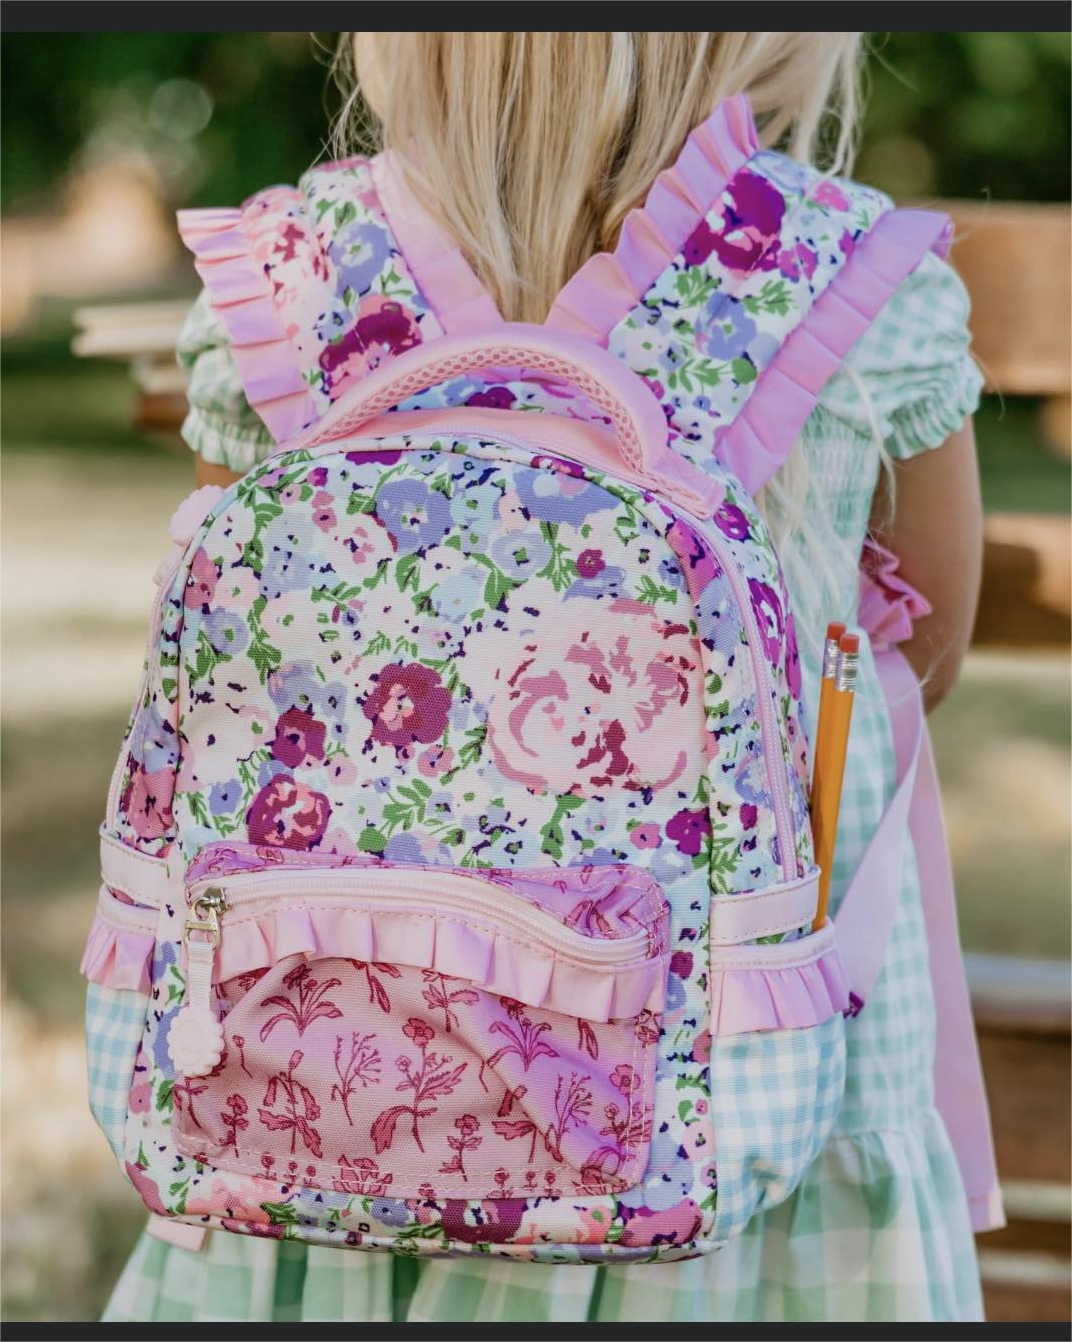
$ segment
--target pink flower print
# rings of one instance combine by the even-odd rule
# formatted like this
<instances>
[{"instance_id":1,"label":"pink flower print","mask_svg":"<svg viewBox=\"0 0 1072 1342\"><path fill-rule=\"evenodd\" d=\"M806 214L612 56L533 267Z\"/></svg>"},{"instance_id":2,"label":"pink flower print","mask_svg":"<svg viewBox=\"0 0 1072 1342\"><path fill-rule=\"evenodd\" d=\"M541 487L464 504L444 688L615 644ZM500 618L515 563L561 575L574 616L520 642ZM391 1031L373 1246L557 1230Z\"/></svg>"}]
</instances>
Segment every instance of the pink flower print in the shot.
<instances>
[{"instance_id":1,"label":"pink flower print","mask_svg":"<svg viewBox=\"0 0 1072 1342\"><path fill-rule=\"evenodd\" d=\"M329 534L337 525L337 517L331 505L335 499L328 491L320 490L313 496L312 503L314 524L325 534Z\"/></svg>"},{"instance_id":2,"label":"pink flower print","mask_svg":"<svg viewBox=\"0 0 1072 1342\"><path fill-rule=\"evenodd\" d=\"M440 1173L459 1173L463 1181L467 1181L467 1175L464 1166L464 1155L467 1150L474 1150L482 1144L482 1137L475 1135L480 1128L480 1124L476 1117L470 1114L466 1114L454 1120L454 1126L458 1132L458 1137L447 1135L447 1145L455 1152L450 1161L440 1166Z\"/></svg>"},{"instance_id":3,"label":"pink flower print","mask_svg":"<svg viewBox=\"0 0 1072 1342\"><path fill-rule=\"evenodd\" d=\"M310 850L320 842L330 817L330 802L326 796L309 788L289 775L279 774L259 791L251 802L246 819L248 838L251 843L300 851Z\"/></svg>"},{"instance_id":4,"label":"pink flower print","mask_svg":"<svg viewBox=\"0 0 1072 1342\"><path fill-rule=\"evenodd\" d=\"M454 754L453 750L435 745L421 753L417 762L419 772L425 777L434 778L450 770L454 761Z\"/></svg>"},{"instance_id":5,"label":"pink flower print","mask_svg":"<svg viewBox=\"0 0 1072 1342\"><path fill-rule=\"evenodd\" d=\"M694 1061L701 1063L709 1062L711 1054L712 1037L709 1030L704 1030L697 1035L693 1046L692 1054Z\"/></svg>"},{"instance_id":6,"label":"pink flower print","mask_svg":"<svg viewBox=\"0 0 1072 1342\"><path fill-rule=\"evenodd\" d=\"M287 1069L272 1076L267 1087L262 1106L258 1111L261 1123L271 1131L290 1131L290 1154L295 1154L297 1139L300 1137L305 1148L316 1157L322 1158L323 1153L320 1134L313 1124L320 1116L320 1106L309 1088L295 1077L295 1073L304 1056L301 1050L295 1050L290 1057ZM272 1112L280 1098L282 1090L282 1113Z\"/></svg>"},{"instance_id":7,"label":"pink flower print","mask_svg":"<svg viewBox=\"0 0 1072 1342\"><path fill-rule=\"evenodd\" d=\"M247 1101L239 1093L234 1093L227 1098L226 1107L220 1114L227 1134L227 1140L224 1144L224 1148L230 1147L234 1149L235 1158L239 1156L238 1145L238 1132L249 1128L249 1121L245 1116L248 1111Z\"/></svg>"},{"instance_id":8,"label":"pink flower print","mask_svg":"<svg viewBox=\"0 0 1072 1342\"><path fill-rule=\"evenodd\" d=\"M631 1065L622 1063L616 1066L610 1074L610 1081L623 1095L627 1096L640 1087L642 1080L640 1076Z\"/></svg>"},{"instance_id":9,"label":"pink flower print","mask_svg":"<svg viewBox=\"0 0 1072 1342\"><path fill-rule=\"evenodd\" d=\"M711 822L708 810L694 810L682 809L676 813L666 825L667 837L674 841L679 851L685 855L695 857L700 853L705 840L711 833Z\"/></svg>"},{"instance_id":10,"label":"pink flower print","mask_svg":"<svg viewBox=\"0 0 1072 1342\"><path fill-rule=\"evenodd\" d=\"M779 255L779 269L781 274L788 279L795 280L802 276L809 281L814 274L817 263L816 253L810 248L801 243L797 243L792 249L782 249Z\"/></svg>"},{"instance_id":11,"label":"pink flower print","mask_svg":"<svg viewBox=\"0 0 1072 1342\"><path fill-rule=\"evenodd\" d=\"M322 466L318 466L309 471L307 478L308 485L321 490L326 485L328 478L328 471L326 467Z\"/></svg>"},{"instance_id":12,"label":"pink flower print","mask_svg":"<svg viewBox=\"0 0 1072 1342\"><path fill-rule=\"evenodd\" d=\"M271 748L273 756L292 769L309 761L319 761L324 759L325 724L316 720L311 710L292 707L284 712L278 719L275 736Z\"/></svg>"},{"instance_id":13,"label":"pink flower print","mask_svg":"<svg viewBox=\"0 0 1072 1342\"><path fill-rule=\"evenodd\" d=\"M821 182L813 193L812 198L817 203L841 211L847 211L850 207L850 202L835 181L828 179Z\"/></svg>"},{"instance_id":14,"label":"pink flower print","mask_svg":"<svg viewBox=\"0 0 1072 1342\"><path fill-rule=\"evenodd\" d=\"M362 1089L380 1081L380 1069L382 1061L380 1051L372 1046L375 1034L360 1035L352 1031L348 1049L348 1056L344 1057L343 1036L337 1036L333 1059L338 1081L332 1084L330 1099L341 1101L348 1124L353 1125L353 1119L350 1109L350 1097L356 1090L359 1083Z\"/></svg>"},{"instance_id":15,"label":"pink flower print","mask_svg":"<svg viewBox=\"0 0 1072 1342\"><path fill-rule=\"evenodd\" d=\"M781 603L777 594L769 585L754 578L748 578L748 584L752 609L759 626L760 634L766 656L769 662L776 666L779 662L784 631L784 617Z\"/></svg>"},{"instance_id":16,"label":"pink flower print","mask_svg":"<svg viewBox=\"0 0 1072 1342\"><path fill-rule=\"evenodd\" d=\"M327 775L331 783L340 788L347 788L353 785L357 777L357 771L356 766L350 758L341 752L333 755L327 762Z\"/></svg>"},{"instance_id":17,"label":"pink flower print","mask_svg":"<svg viewBox=\"0 0 1072 1342\"><path fill-rule=\"evenodd\" d=\"M423 1049L434 1040L434 1030L419 1018L411 1017L403 1027L403 1034L410 1039L419 1048Z\"/></svg>"},{"instance_id":18,"label":"pink flower print","mask_svg":"<svg viewBox=\"0 0 1072 1342\"><path fill-rule=\"evenodd\" d=\"M497 506L498 521L503 530L509 532L523 530L530 526L530 521L526 515L521 499L516 490L512 489L506 489L503 494Z\"/></svg>"},{"instance_id":19,"label":"pink flower print","mask_svg":"<svg viewBox=\"0 0 1072 1342\"><path fill-rule=\"evenodd\" d=\"M202 547L195 552L192 559L184 593L184 605L189 609L205 609L212 605L219 575L216 566Z\"/></svg>"},{"instance_id":20,"label":"pink flower print","mask_svg":"<svg viewBox=\"0 0 1072 1342\"><path fill-rule=\"evenodd\" d=\"M743 829L748 830L754 829L758 822L758 809L756 805L752 803L742 803L739 811L740 821Z\"/></svg>"},{"instance_id":21,"label":"pink flower print","mask_svg":"<svg viewBox=\"0 0 1072 1342\"><path fill-rule=\"evenodd\" d=\"M371 1126L370 1133L377 1156L392 1146L398 1119L405 1115L410 1116L412 1137L423 1155L425 1149L419 1131L419 1120L435 1114L439 1107L429 1102L450 1095L455 1090L469 1063L463 1062L454 1067L452 1058L427 1049L435 1037L434 1031L418 1018L410 1017L403 1028L403 1033L412 1040L420 1052L419 1065L404 1055L396 1059L396 1067L403 1076L395 1091L413 1090L412 1103L392 1106L380 1113Z\"/></svg>"},{"instance_id":22,"label":"pink flower print","mask_svg":"<svg viewBox=\"0 0 1072 1342\"><path fill-rule=\"evenodd\" d=\"M332 1186L336 1191L354 1195L373 1196L387 1195L394 1176L390 1173L381 1173L375 1160L369 1157L358 1157L351 1163L346 1155L340 1155L338 1163L338 1178L332 1180Z\"/></svg>"},{"instance_id":23,"label":"pink flower print","mask_svg":"<svg viewBox=\"0 0 1072 1342\"><path fill-rule=\"evenodd\" d=\"M647 822L636 826L629 833L630 839L634 846L642 850L658 848L663 843L658 824Z\"/></svg>"},{"instance_id":24,"label":"pink flower print","mask_svg":"<svg viewBox=\"0 0 1072 1342\"><path fill-rule=\"evenodd\" d=\"M364 515L362 519L354 523L351 534L344 543L356 564L363 566L394 554L397 549L397 542L380 519L373 515Z\"/></svg>"},{"instance_id":25,"label":"pink flower print","mask_svg":"<svg viewBox=\"0 0 1072 1342\"><path fill-rule=\"evenodd\" d=\"M365 716L372 722L371 739L401 748L416 742L430 743L440 738L446 726L451 703L450 694L442 685L439 675L433 670L418 663L394 663L380 670L377 686L368 696L363 705Z\"/></svg>"},{"instance_id":26,"label":"pink flower print","mask_svg":"<svg viewBox=\"0 0 1072 1342\"><path fill-rule=\"evenodd\" d=\"M332 400L337 399L347 386L375 369L392 356L420 344L420 330L413 312L396 300L375 293L366 298L360 305L356 322L340 339L325 346L320 355L319 365L327 375Z\"/></svg>"},{"instance_id":27,"label":"pink flower print","mask_svg":"<svg viewBox=\"0 0 1072 1342\"><path fill-rule=\"evenodd\" d=\"M589 579L594 578L607 567L601 551L596 549L586 549L577 556L576 565L578 575L582 578Z\"/></svg>"},{"instance_id":28,"label":"pink flower print","mask_svg":"<svg viewBox=\"0 0 1072 1342\"><path fill-rule=\"evenodd\" d=\"M498 769L508 778L534 790L588 796L612 787L656 790L669 785L692 765L699 769L704 730L701 696L693 692L701 666L699 648L687 625L660 618L648 607L622 598L609 603L578 597L574 621L557 623L505 655L489 711L487 741Z\"/></svg>"},{"instance_id":29,"label":"pink flower print","mask_svg":"<svg viewBox=\"0 0 1072 1342\"><path fill-rule=\"evenodd\" d=\"M670 964L670 972L678 977L687 978L691 975L693 968L693 954L688 951L675 951L671 957Z\"/></svg>"},{"instance_id":30,"label":"pink flower print","mask_svg":"<svg viewBox=\"0 0 1072 1342\"><path fill-rule=\"evenodd\" d=\"M172 804L175 776L172 769L166 768L147 774L139 764L132 764L130 777L121 799L120 808L137 835L142 838L153 839L163 837L173 826Z\"/></svg>"},{"instance_id":31,"label":"pink flower print","mask_svg":"<svg viewBox=\"0 0 1072 1342\"><path fill-rule=\"evenodd\" d=\"M261 1007L278 1007L279 1011L263 1024L259 1033L261 1041L265 1040L277 1025L288 1023L293 1025L299 1037L303 1035L308 1027L317 1019L339 1019L343 1013L335 1003L326 999L326 994L341 984L341 980L333 977L322 981L315 978L308 962L303 961L283 977L283 985L290 990L297 990L298 998L297 1002L282 994L271 995L261 1003Z\"/></svg>"}]
</instances>

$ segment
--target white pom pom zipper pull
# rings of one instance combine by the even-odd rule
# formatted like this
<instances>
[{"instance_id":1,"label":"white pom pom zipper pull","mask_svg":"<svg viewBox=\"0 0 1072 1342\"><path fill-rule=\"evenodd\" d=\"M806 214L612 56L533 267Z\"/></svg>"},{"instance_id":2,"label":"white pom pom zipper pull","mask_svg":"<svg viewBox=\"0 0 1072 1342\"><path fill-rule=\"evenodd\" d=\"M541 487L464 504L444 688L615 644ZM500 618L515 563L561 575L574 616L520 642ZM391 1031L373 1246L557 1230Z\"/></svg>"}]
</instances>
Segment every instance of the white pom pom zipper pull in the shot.
<instances>
[{"instance_id":1,"label":"white pom pom zipper pull","mask_svg":"<svg viewBox=\"0 0 1072 1342\"><path fill-rule=\"evenodd\" d=\"M223 1051L223 1029L212 1008L212 976L214 957L220 938L219 916L227 909L223 891L212 887L195 899L184 925L184 942L187 952L187 975L185 1004L172 1024L168 1037L168 1051L175 1068L186 1077L207 1076L219 1062Z\"/></svg>"}]
</instances>

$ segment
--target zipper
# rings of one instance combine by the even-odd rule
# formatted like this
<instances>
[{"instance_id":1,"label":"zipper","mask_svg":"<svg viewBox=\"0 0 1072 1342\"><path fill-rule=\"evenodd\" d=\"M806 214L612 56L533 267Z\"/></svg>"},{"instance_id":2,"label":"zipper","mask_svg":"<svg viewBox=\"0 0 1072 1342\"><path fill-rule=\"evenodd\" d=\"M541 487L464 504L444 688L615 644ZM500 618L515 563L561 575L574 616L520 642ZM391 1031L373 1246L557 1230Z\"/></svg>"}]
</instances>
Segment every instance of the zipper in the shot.
<instances>
[{"instance_id":1,"label":"zipper","mask_svg":"<svg viewBox=\"0 0 1072 1342\"><path fill-rule=\"evenodd\" d=\"M704 538L716 555L727 577L746 628L757 689L757 709L760 719L761 735L774 804L776 825L783 875L787 881L796 878L796 853L789 798L788 769L784 759L781 736L775 716L773 699L774 687L767 661L762 649L762 637L749 595L744 587L740 567L717 540L705 530ZM779 761L779 767L773 770L769 765L773 757Z\"/></svg>"},{"instance_id":2,"label":"zipper","mask_svg":"<svg viewBox=\"0 0 1072 1342\"><path fill-rule=\"evenodd\" d=\"M512 896L494 883L448 871L427 873L423 881L402 868L383 868L374 873L352 872L344 877L333 871L290 871L277 874L251 873L221 881L213 876L193 884L189 892L190 915L185 923L185 940L204 937L218 945L225 917L244 909L254 911L258 905L277 903L289 891L300 885L300 898L352 899L363 908L396 910L407 895L426 902L432 894L436 908L469 916L482 915L485 920L559 952L574 961L595 966L623 965L648 958L649 938L645 929L621 938L597 939L565 927L549 913ZM521 907L504 908L504 895Z\"/></svg>"}]
</instances>

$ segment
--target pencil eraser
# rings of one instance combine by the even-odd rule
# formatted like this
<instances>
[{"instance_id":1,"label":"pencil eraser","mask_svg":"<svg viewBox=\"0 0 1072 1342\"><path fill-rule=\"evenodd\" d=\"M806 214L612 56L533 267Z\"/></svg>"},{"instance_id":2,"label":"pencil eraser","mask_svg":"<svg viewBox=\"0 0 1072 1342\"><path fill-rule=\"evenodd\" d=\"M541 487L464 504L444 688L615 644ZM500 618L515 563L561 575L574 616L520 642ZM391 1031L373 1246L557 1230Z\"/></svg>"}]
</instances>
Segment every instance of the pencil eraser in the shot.
<instances>
[{"instance_id":1,"label":"pencil eraser","mask_svg":"<svg viewBox=\"0 0 1072 1342\"><path fill-rule=\"evenodd\" d=\"M842 634L839 639L839 648L842 653L858 653L859 649L859 636L852 634Z\"/></svg>"},{"instance_id":2,"label":"pencil eraser","mask_svg":"<svg viewBox=\"0 0 1072 1342\"><path fill-rule=\"evenodd\" d=\"M842 622L830 622L827 627L826 634L826 640L831 641L838 642L846 631L846 625Z\"/></svg>"}]
</instances>

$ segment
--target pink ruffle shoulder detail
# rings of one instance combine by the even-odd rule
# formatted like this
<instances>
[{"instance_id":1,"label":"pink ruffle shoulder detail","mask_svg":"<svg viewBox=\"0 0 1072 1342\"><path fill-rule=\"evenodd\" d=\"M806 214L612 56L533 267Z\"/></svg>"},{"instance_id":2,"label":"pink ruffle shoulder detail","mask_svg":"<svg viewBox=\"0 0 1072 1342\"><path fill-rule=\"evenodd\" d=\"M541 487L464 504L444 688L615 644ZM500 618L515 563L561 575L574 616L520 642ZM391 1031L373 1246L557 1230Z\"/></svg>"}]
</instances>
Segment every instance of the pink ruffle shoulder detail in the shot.
<instances>
[{"instance_id":1,"label":"pink ruffle shoulder detail","mask_svg":"<svg viewBox=\"0 0 1072 1342\"><path fill-rule=\"evenodd\" d=\"M243 208L190 209L178 211L178 228L184 243L194 255L195 266L228 333L234 358L248 401L278 443L316 419L318 411L300 372L300 364L273 296L271 286L263 268L255 256L255 244L249 229L251 211L257 211L256 203L273 193L293 192L292 188L278 187L251 199Z\"/></svg>"},{"instance_id":2,"label":"pink ruffle shoulder detail","mask_svg":"<svg viewBox=\"0 0 1072 1342\"><path fill-rule=\"evenodd\" d=\"M731 179L761 147L747 96L739 95L725 100L688 138L674 165L657 176L641 209L634 210L625 221L615 251L593 256L562 289L547 318L546 324L561 331L603 344L670 264Z\"/></svg>"}]
</instances>

